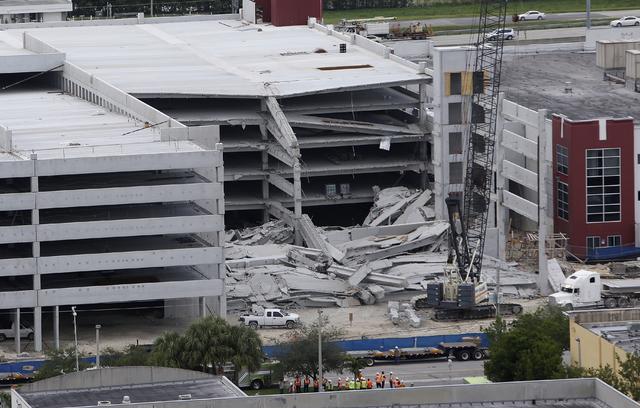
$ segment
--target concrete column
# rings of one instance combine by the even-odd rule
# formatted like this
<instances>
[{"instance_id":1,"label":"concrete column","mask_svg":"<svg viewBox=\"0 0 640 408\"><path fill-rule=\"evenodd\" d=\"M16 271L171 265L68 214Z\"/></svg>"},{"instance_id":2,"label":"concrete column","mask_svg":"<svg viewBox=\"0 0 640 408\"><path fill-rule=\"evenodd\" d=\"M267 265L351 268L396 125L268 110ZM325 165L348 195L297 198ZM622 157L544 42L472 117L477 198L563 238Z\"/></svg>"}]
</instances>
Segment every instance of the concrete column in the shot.
<instances>
[{"instance_id":1,"label":"concrete column","mask_svg":"<svg viewBox=\"0 0 640 408\"><path fill-rule=\"evenodd\" d=\"M498 258L502 260L506 260L506 248L507 236L509 228L509 210L502 205L503 199L503 193L504 189L508 188L508 183L503 176L503 164L505 157L505 150L502 146L504 123L504 119L502 115L502 108L504 100L504 93L501 92L498 97L497 114L495 154L496 184L495 188L497 199L496 211L495 215L498 233L497 236L498 241L497 246Z\"/></svg>"},{"instance_id":2,"label":"concrete column","mask_svg":"<svg viewBox=\"0 0 640 408\"><path fill-rule=\"evenodd\" d=\"M21 324L20 315L20 308L17 308L16 310L13 325L14 323L14 337L16 354L20 354L21 352L21 347L20 328Z\"/></svg>"},{"instance_id":3,"label":"concrete column","mask_svg":"<svg viewBox=\"0 0 640 408\"><path fill-rule=\"evenodd\" d=\"M549 196L553 196L553 190L548 191L548 182L551 176L551 168L552 164L550 151L552 150L552 143L548 139L552 135L547 135L545 122L547 110L538 110L538 218L538 268L539 272L538 277L538 287L542 295L547 295L551 293L551 289L548 280L548 275L546 249L546 238L553 233L553 226L551 221L551 230L549 227L548 206Z\"/></svg>"},{"instance_id":4,"label":"concrete column","mask_svg":"<svg viewBox=\"0 0 640 408\"><path fill-rule=\"evenodd\" d=\"M301 168L300 163L298 159L296 159L293 167L294 183L294 215L296 222L298 224L302 215L302 199L301 176ZM302 236L299 230L299 226L295 225L295 244L300 246L302 243Z\"/></svg>"},{"instance_id":5,"label":"concrete column","mask_svg":"<svg viewBox=\"0 0 640 408\"><path fill-rule=\"evenodd\" d=\"M263 171L267 171L269 168L268 162L269 158L268 152L266 150L266 146L269 140L268 133L267 129L265 125L260 125L261 140L265 146L265 150L261 151L262 169ZM263 204L265 204L265 208L263 210L263 221L264 223L268 222L270 217L267 209L266 208L266 204L269 200L270 194L269 187L269 182L266 177L262 181L262 192ZM266 108L263 100L262 104L263 110Z\"/></svg>"},{"instance_id":6,"label":"concrete column","mask_svg":"<svg viewBox=\"0 0 640 408\"><path fill-rule=\"evenodd\" d=\"M203 318L208 315L207 311L207 307L206 298L202 297L200 297L199 300L199 309L200 317Z\"/></svg>"},{"instance_id":7,"label":"concrete column","mask_svg":"<svg viewBox=\"0 0 640 408\"><path fill-rule=\"evenodd\" d=\"M60 330L59 317L59 306L54 306L53 317L53 328L54 346L56 350L60 350L60 333L59 328Z\"/></svg>"},{"instance_id":8,"label":"concrete column","mask_svg":"<svg viewBox=\"0 0 640 408\"><path fill-rule=\"evenodd\" d=\"M42 351L42 309L39 305L34 308L34 350L38 352ZM37 161L37 155L32 153L31 157L34 167L34 177L31 177L31 192L36 194L36 198L35 209L32 210L32 225L36 227L39 223L39 214L37 198L37 194L39 190L39 184L36 165ZM33 276L33 289L37 294L41 289L41 280L38 268L38 262L40 255L40 244L36 235L35 240L32 244L33 259L35 259L36 269Z\"/></svg>"},{"instance_id":9,"label":"concrete column","mask_svg":"<svg viewBox=\"0 0 640 408\"><path fill-rule=\"evenodd\" d=\"M424 134L428 133L427 108L427 88L426 84L422 83L419 86L419 123L421 130ZM428 174L428 166L427 166L429 158L427 154L427 141L423 140L420 144L419 158L424 164L424 169L420 174L421 179L420 180L421 188L424 189L430 188Z\"/></svg>"}]
</instances>

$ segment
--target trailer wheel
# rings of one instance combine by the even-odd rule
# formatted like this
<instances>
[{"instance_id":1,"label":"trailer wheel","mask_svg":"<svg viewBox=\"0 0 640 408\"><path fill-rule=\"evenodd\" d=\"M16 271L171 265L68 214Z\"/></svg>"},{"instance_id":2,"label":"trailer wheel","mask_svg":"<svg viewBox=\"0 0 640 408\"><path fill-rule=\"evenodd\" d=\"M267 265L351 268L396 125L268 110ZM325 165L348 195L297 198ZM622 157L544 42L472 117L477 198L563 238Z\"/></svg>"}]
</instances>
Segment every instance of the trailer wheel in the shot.
<instances>
[{"instance_id":1,"label":"trailer wheel","mask_svg":"<svg viewBox=\"0 0 640 408\"><path fill-rule=\"evenodd\" d=\"M375 361L371 358L367 358L363 360L366 365L366 366L371 367L375 364Z\"/></svg>"},{"instance_id":2,"label":"trailer wheel","mask_svg":"<svg viewBox=\"0 0 640 408\"><path fill-rule=\"evenodd\" d=\"M471 357L471 355L469 351L467 350L462 350L457 353L457 359L461 361L468 361Z\"/></svg>"},{"instance_id":3,"label":"trailer wheel","mask_svg":"<svg viewBox=\"0 0 640 408\"><path fill-rule=\"evenodd\" d=\"M253 329L256 330L258 329L258 323L256 321L253 321L249 322L248 326Z\"/></svg>"},{"instance_id":4,"label":"trailer wheel","mask_svg":"<svg viewBox=\"0 0 640 408\"><path fill-rule=\"evenodd\" d=\"M480 360L484 358L484 353L480 350L474 350L472 354L472 358L475 360Z\"/></svg>"},{"instance_id":5,"label":"trailer wheel","mask_svg":"<svg viewBox=\"0 0 640 408\"><path fill-rule=\"evenodd\" d=\"M34 340L34 334L35 333L32 332L28 333L27 338L27 340L32 341Z\"/></svg>"},{"instance_id":6,"label":"trailer wheel","mask_svg":"<svg viewBox=\"0 0 640 408\"><path fill-rule=\"evenodd\" d=\"M252 381L250 385L251 389L255 390L259 390L263 388L264 384L263 383L260 379L256 379Z\"/></svg>"},{"instance_id":7,"label":"trailer wheel","mask_svg":"<svg viewBox=\"0 0 640 408\"><path fill-rule=\"evenodd\" d=\"M625 298L621 298L619 299L618 300L618 307L622 308L626 308L630 307L630 303L629 299Z\"/></svg>"},{"instance_id":8,"label":"trailer wheel","mask_svg":"<svg viewBox=\"0 0 640 408\"><path fill-rule=\"evenodd\" d=\"M605 307L608 308L616 308L617 306L617 300L614 298L606 298L604 302Z\"/></svg>"}]
</instances>

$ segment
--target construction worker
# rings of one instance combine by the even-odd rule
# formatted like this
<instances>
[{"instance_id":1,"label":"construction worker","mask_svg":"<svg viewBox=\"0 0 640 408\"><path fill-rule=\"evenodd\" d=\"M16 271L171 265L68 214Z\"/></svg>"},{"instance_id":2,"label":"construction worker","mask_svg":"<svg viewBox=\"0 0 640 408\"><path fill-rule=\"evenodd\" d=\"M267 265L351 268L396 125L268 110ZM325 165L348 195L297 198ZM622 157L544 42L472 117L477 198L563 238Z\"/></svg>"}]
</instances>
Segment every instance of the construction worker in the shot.
<instances>
[{"instance_id":1,"label":"construction worker","mask_svg":"<svg viewBox=\"0 0 640 408\"><path fill-rule=\"evenodd\" d=\"M319 382L317 378L314 378L313 382L314 392L318 392L319 390Z\"/></svg>"},{"instance_id":2,"label":"construction worker","mask_svg":"<svg viewBox=\"0 0 640 408\"><path fill-rule=\"evenodd\" d=\"M393 350L393 352L395 364L399 364L400 362L401 353L400 349L396 346L395 347Z\"/></svg>"},{"instance_id":3,"label":"construction worker","mask_svg":"<svg viewBox=\"0 0 640 408\"><path fill-rule=\"evenodd\" d=\"M304 381L304 391L305 393L309 392L309 390L310 380L308 376L305 376Z\"/></svg>"},{"instance_id":4,"label":"construction worker","mask_svg":"<svg viewBox=\"0 0 640 408\"><path fill-rule=\"evenodd\" d=\"M373 388L373 384L370 378L368 378L367 381L367 389L371 389Z\"/></svg>"},{"instance_id":5,"label":"construction worker","mask_svg":"<svg viewBox=\"0 0 640 408\"><path fill-rule=\"evenodd\" d=\"M361 378L360 376L361 388L362 389L367 389L367 381L365 377L363 375Z\"/></svg>"},{"instance_id":6,"label":"construction worker","mask_svg":"<svg viewBox=\"0 0 640 408\"><path fill-rule=\"evenodd\" d=\"M354 390L355 388L355 383L353 379L350 379L348 385L349 390Z\"/></svg>"},{"instance_id":7,"label":"construction worker","mask_svg":"<svg viewBox=\"0 0 640 408\"><path fill-rule=\"evenodd\" d=\"M301 380L299 376L300 375L296 375L294 383L294 392L297 393L301 392Z\"/></svg>"},{"instance_id":8,"label":"construction worker","mask_svg":"<svg viewBox=\"0 0 640 408\"><path fill-rule=\"evenodd\" d=\"M353 381L355 382L354 386L355 384L355 389L357 390L361 389L361 383L359 379L360 378L357 378Z\"/></svg>"},{"instance_id":9,"label":"construction worker","mask_svg":"<svg viewBox=\"0 0 640 408\"><path fill-rule=\"evenodd\" d=\"M340 391L344 390L343 389L343 385L341 377L338 377L337 382L337 389Z\"/></svg>"},{"instance_id":10,"label":"construction worker","mask_svg":"<svg viewBox=\"0 0 640 408\"><path fill-rule=\"evenodd\" d=\"M394 388L393 372L390 372L389 375L389 386L390 388Z\"/></svg>"},{"instance_id":11,"label":"construction worker","mask_svg":"<svg viewBox=\"0 0 640 408\"><path fill-rule=\"evenodd\" d=\"M376 388L380 388L381 376L379 372L376 372L375 377Z\"/></svg>"},{"instance_id":12,"label":"construction worker","mask_svg":"<svg viewBox=\"0 0 640 408\"><path fill-rule=\"evenodd\" d=\"M384 388L386 380L386 376L383 370L381 373L381 388Z\"/></svg>"}]
</instances>

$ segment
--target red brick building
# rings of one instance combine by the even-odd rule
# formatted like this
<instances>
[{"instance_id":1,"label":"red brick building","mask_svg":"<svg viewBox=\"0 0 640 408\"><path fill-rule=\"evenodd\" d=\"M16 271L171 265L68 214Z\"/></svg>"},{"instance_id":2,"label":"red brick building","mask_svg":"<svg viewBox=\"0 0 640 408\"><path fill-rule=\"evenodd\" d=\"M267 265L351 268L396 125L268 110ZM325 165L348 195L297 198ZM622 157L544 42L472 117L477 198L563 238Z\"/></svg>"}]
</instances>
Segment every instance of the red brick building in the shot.
<instances>
[{"instance_id":1,"label":"red brick building","mask_svg":"<svg viewBox=\"0 0 640 408\"><path fill-rule=\"evenodd\" d=\"M553 147L554 223L556 232L566 233L569 237L569 250L578 257L589 259L607 259L619 257L625 254L632 255L636 247L635 236L635 208L636 192L635 183L634 122L632 118L583 120L575 121L555 114L552 119Z\"/></svg>"}]
</instances>

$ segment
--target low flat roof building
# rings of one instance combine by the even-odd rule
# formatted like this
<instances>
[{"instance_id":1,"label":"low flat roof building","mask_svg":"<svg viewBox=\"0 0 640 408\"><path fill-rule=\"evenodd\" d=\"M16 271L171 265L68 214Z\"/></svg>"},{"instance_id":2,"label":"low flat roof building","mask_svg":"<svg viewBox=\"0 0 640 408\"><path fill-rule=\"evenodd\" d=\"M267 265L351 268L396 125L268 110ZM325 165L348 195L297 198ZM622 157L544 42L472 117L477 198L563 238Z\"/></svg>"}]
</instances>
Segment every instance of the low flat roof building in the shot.
<instances>
[{"instance_id":1,"label":"low flat roof building","mask_svg":"<svg viewBox=\"0 0 640 408\"><path fill-rule=\"evenodd\" d=\"M378 408L396 406L407 406L423 408L596 408L639 408L639 404L597 379L554 380L487 384L416 387L407 388L257 396L247 397L224 377L212 377L205 374L173 369L153 367L122 367L69 374L34 383L12 390L12 408L70 408L99 406L98 401L109 401L111 406L131 406L122 403L124 395L138 408L195 408L214 407L237 408Z\"/></svg>"},{"instance_id":2,"label":"low flat roof building","mask_svg":"<svg viewBox=\"0 0 640 408\"><path fill-rule=\"evenodd\" d=\"M2 0L0 3L0 24L22 23L33 22L46 22L61 21L66 19L67 13L73 10L72 0Z\"/></svg>"}]
</instances>

